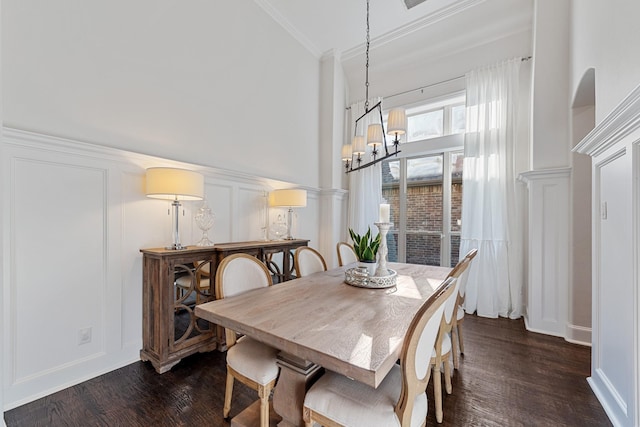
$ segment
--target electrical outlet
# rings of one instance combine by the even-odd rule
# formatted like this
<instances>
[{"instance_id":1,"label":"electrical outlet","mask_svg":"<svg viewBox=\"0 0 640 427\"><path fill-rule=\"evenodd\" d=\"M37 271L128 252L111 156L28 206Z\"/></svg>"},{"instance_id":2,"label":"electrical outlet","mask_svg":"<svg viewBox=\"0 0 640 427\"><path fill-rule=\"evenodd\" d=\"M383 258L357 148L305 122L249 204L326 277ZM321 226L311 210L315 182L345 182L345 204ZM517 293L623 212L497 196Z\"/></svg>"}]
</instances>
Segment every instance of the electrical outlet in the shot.
<instances>
[{"instance_id":1,"label":"electrical outlet","mask_svg":"<svg viewBox=\"0 0 640 427\"><path fill-rule=\"evenodd\" d=\"M89 327L87 328L79 329L78 332L78 345L86 344L91 342L92 336L92 329L93 328Z\"/></svg>"}]
</instances>

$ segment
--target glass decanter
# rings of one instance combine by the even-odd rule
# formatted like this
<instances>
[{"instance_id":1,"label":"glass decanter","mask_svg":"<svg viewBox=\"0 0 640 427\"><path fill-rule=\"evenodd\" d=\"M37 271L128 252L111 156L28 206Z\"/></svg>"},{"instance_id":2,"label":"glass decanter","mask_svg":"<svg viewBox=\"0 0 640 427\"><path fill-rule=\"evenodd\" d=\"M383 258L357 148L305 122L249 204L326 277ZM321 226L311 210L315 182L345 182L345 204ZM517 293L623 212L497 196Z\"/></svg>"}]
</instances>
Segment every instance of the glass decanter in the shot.
<instances>
[{"instance_id":1,"label":"glass decanter","mask_svg":"<svg viewBox=\"0 0 640 427\"><path fill-rule=\"evenodd\" d=\"M202 236L200 240L195 245L201 247L210 246L214 246L214 243L209 239L208 234L208 230L212 227L214 223L215 215L208 206L206 199L204 199L202 205L195 214L194 218L197 225L202 231Z\"/></svg>"}]
</instances>

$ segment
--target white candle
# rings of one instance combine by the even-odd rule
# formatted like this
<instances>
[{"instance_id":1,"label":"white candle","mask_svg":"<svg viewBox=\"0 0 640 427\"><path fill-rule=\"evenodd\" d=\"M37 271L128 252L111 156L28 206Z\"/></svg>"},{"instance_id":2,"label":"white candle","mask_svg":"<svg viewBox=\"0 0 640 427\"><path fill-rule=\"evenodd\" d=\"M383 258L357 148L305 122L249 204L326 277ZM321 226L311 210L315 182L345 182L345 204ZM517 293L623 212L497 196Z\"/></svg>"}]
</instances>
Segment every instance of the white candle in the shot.
<instances>
[{"instance_id":1,"label":"white candle","mask_svg":"<svg viewBox=\"0 0 640 427\"><path fill-rule=\"evenodd\" d=\"M379 215L379 222L382 223L389 223L390 221L390 205L388 204L380 204Z\"/></svg>"}]
</instances>

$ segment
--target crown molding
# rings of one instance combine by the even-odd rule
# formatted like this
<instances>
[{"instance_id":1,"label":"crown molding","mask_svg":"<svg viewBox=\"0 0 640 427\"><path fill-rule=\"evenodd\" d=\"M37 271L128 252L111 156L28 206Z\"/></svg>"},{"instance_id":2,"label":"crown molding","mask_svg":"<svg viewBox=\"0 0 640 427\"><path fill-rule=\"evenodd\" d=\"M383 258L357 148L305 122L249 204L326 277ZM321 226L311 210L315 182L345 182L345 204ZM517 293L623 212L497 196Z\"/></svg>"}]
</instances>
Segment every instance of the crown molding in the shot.
<instances>
[{"instance_id":1,"label":"crown molding","mask_svg":"<svg viewBox=\"0 0 640 427\"><path fill-rule=\"evenodd\" d=\"M451 5L440 9L411 22L395 30L386 33L371 40L371 45L377 48L406 36L447 18L461 12L478 4L485 2L487 0L462 0ZM344 51L341 58L346 61L361 55L364 50L364 43Z\"/></svg>"},{"instance_id":2,"label":"crown molding","mask_svg":"<svg viewBox=\"0 0 640 427\"><path fill-rule=\"evenodd\" d=\"M631 133L640 128L640 85L638 85L588 134L584 137L582 141L573 148L573 152L589 155L593 157L597 156L619 142Z\"/></svg>"},{"instance_id":3,"label":"crown molding","mask_svg":"<svg viewBox=\"0 0 640 427\"><path fill-rule=\"evenodd\" d=\"M315 57L319 59L322 55L322 53L318 47L302 33L287 19L267 0L253 0L260 7L277 23L305 48Z\"/></svg>"}]
</instances>

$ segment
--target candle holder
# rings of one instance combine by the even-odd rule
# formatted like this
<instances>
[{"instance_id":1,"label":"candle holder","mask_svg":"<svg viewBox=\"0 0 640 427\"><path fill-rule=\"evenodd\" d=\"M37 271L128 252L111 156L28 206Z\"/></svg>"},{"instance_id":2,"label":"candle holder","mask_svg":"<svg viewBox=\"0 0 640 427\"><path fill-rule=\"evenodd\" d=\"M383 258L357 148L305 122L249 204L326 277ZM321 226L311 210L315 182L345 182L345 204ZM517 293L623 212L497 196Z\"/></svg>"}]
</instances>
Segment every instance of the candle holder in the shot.
<instances>
[{"instance_id":1,"label":"candle holder","mask_svg":"<svg viewBox=\"0 0 640 427\"><path fill-rule=\"evenodd\" d=\"M374 223L378 228L381 236L380 244L378 250L378 265L374 276L385 276L389 275L389 271L386 266L388 249L387 246L387 239L386 237L389 230L394 224L391 222L378 222Z\"/></svg>"}]
</instances>

